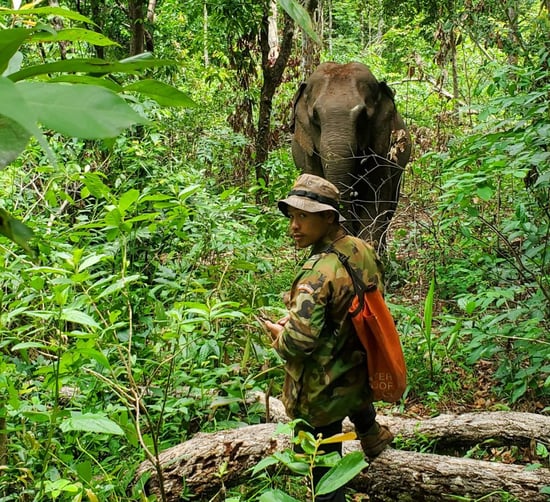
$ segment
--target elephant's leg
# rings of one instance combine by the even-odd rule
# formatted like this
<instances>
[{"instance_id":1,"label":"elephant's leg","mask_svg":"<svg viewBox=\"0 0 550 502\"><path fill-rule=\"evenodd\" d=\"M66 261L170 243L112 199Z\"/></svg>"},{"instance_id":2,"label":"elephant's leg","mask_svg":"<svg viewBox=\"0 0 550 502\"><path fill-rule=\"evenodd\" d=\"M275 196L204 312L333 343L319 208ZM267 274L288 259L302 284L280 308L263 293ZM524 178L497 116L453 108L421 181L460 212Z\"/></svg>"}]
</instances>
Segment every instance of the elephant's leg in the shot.
<instances>
[{"instance_id":1,"label":"elephant's leg","mask_svg":"<svg viewBox=\"0 0 550 502\"><path fill-rule=\"evenodd\" d=\"M381 158L376 157L366 162L366 168L361 176L358 185L358 196L354 204L354 208L360 227L357 235L363 239L372 242L382 250L385 246L387 230L396 208L401 173L399 169L395 170Z\"/></svg>"}]
</instances>

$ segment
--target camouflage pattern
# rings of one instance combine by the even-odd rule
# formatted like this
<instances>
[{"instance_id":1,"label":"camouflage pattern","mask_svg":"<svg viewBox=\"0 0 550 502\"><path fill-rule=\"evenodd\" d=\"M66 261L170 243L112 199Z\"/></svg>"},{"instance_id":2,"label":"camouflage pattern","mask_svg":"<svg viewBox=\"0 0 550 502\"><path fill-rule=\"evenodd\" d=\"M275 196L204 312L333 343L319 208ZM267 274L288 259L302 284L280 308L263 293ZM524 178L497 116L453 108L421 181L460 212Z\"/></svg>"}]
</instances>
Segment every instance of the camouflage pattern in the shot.
<instances>
[{"instance_id":1,"label":"camouflage pattern","mask_svg":"<svg viewBox=\"0 0 550 502\"><path fill-rule=\"evenodd\" d=\"M274 347L285 361L286 375L282 399L288 415L292 418L301 418L317 427L330 424L364 408L371 400L367 377L365 352L353 330L353 326L347 312L354 294L351 278L335 253L324 252L331 243L327 241L315 243L311 255L302 267L293 284L288 302L289 320ZM332 243L334 248L348 256L351 266L361 272L365 283L373 282L383 288L383 273L382 266L373 248L362 240L346 235Z\"/></svg>"}]
</instances>

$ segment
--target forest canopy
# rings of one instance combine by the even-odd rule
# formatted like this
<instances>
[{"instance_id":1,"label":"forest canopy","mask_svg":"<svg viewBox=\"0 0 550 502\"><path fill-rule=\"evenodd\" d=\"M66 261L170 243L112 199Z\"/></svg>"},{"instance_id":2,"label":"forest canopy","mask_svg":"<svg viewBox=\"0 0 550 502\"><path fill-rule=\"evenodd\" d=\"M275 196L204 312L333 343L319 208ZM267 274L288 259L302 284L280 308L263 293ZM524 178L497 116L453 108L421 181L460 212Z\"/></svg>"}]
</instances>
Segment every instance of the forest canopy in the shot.
<instances>
[{"instance_id":1,"label":"forest canopy","mask_svg":"<svg viewBox=\"0 0 550 502\"><path fill-rule=\"evenodd\" d=\"M147 459L160 470L159 453L204 432L213 432L266 422L264 404L249 397L256 392L279 396L283 379L282 364L256 320L257 313L275 318L284 312L282 297L306 254L293 248L275 201L287 195L298 172L291 153L293 99L299 86L321 62L363 62L388 86L412 137L412 156L404 171L396 214L389 225L386 248L380 250L386 273L386 299L400 331L410 382L400 403L380 406L382 416L431 417L445 412L510 411L550 415L550 2L544 1L457 0L453 2L364 0L127 1L53 1L28 4L2 2L0 6L0 479L0 501L153 500L133 478L141 462ZM530 450L514 447L504 450L479 443L462 456L550 468L550 444L535 441ZM250 474L248 483L219 492L219 500L254 500L273 487L288 489L281 475L272 478ZM433 446L418 438L397 443L394 447L424 452ZM304 487L294 477L291 489L299 500Z\"/></svg>"}]
</instances>

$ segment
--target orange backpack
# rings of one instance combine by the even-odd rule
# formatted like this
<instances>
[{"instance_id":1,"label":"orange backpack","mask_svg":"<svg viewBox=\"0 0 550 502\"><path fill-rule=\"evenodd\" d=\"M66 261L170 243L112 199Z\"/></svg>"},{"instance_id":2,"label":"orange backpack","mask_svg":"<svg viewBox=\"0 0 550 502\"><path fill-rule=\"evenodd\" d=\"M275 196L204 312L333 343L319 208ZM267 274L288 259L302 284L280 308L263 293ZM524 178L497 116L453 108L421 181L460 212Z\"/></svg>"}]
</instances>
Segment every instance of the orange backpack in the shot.
<instances>
[{"instance_id":1,"label":"orange backpack","mask_svg":"<svg viewBox=\"0 0 550 502\"><path fill-rule=\"evenodd\" d=\"M362 344L367 354L367 370L374 401L397 402L402 396L407 386L406 371L406 365L399 336L392 316L380 291L375 284L365 284L360 276L351 266L348 261L349 257L332 248L327 250L336 254L350 275L354 286L355 292L349 311L356 333Z\"/></svg>"}]
</instances>

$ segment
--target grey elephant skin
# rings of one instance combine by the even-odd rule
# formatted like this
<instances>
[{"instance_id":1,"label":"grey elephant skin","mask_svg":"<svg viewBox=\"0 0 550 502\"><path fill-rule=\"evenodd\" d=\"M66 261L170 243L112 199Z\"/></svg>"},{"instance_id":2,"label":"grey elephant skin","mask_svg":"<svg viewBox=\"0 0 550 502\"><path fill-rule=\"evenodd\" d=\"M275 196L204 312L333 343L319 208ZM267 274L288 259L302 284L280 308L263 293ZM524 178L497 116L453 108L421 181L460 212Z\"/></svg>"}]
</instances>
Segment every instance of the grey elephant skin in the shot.
<instances>
[{"instance_id":1,"label":"grey elephant skin","mask_svg":"<svg viewBox=\"0 0 550 502\"><path fill-rule=\"evenodd\" d=\"M319 175L330 181L340 189L342 198L342 211L349 232L381 247L385 245L388 226L397 206L402 175L411 153L411 137L395 105L393 92L385 82L379 82L366 65L356 62L341 64L328 62L320 65L300 87L293 100L293 126L292 153L296 166L304 172Z\"/></svg>"}]
</instances>

